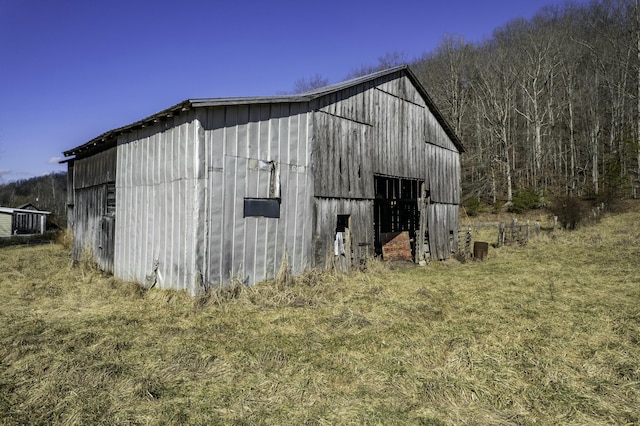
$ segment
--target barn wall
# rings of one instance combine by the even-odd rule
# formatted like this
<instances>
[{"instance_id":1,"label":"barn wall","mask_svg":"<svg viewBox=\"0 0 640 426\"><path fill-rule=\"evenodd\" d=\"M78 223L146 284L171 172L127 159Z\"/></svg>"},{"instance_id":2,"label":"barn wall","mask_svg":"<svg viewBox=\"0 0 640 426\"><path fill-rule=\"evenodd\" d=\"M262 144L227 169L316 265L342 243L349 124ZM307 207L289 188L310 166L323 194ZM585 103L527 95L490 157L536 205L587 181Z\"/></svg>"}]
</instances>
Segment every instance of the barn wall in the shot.
<instances>
[{"instance_id":1,"label":"barn wall","mask_svg":"<svg viewBox=\"0 0 640 426\"><path fill-rule=\"evenodd\" d=\"M373 198L373 188L372 173L391 176L414 178L427 182L428 186L438 187L437 195L432 194L432 201L455 204L459 202L459 153L420 95L407 77L391 79L386 75L384 78L330 95L319 102L319 112L314 115L314 168L317 172L315 186L316 195L358 198Z\"/></svg>"},{"instance_id":2,"label":"barn wall","mask_svg":"<svg viewBox=\"0 0 640 426\"><path fill-rule=\"evenodd\" d=\"M112 148L87 158L75 160L73 169L73 192L74 196L73 215L73 224L74 242L72 252L73 260L79 260L83 253L90 253L101 268L108 272L113 272L113 252L111 246L102 243L109 240L109 236L104 233L109 231L104 224L107 213L107 185L115 180L116 172L116 148Z\"/></svg>"},{"instance_id":3,"label":"barn wall","mask_svg":"<svg viewBox=\"0 0 640 426\"><path fill-rule=\"evenodd\" d=\"M203 166L199 152L198 123L192 110L177 116L170 117L151 126L133 130L118 139L118 166L116 186L115 261L115 275L127 280L131 280L162 288L174 288L195 293L199 278L195 267L196 255L195 251L198 226L197 195L204 178Z\"/></svg>"},{"instance_id":4,"label":"barn wall","mask_svg":"<svg viewBox=\"0 0 640 426\"><path fill-rule=\"evenodd\" d=\"M204 129L205 153L208 175L204 211L207 237L203 251L205 258L200 266L205 286L228 282L233 277L249 284L276 277L286 255L292 272L300 272L308 267L310 262L312 178L310 173L309 114L304 104L258 104L214 107L198 110L198 117ZM280 198L280 218L244 217L244 198Z\"/></svg>"},{"instance_id":5,"label":"barn wall","mask_svg":"<svg viewBox=\"0 0 640 426\"><path fill-rule=\"evenodd\" d=\"M327 96L318 101L315 106L318 110L314 115L314 148L313 163L315 196L327 198L342 198L354 200L372 200L374 195L373 175L379 175L408 178L421 181L429 191L429 234L432 257L447 258L454 245L449 239L450 231L454 230L457 238L457 215L460 198L460 173L459 152L409 78L399 72ZM320 249L324 253L330 249L326 243L315 243L316 258ZM369 215L371 223L363 228L367 232L373 232L373 218ZM325 241L326 235L314 235L314 241ZM327 232L326 228L315 226L314 232Z\"/></svg>"},{"instance_id":6,"label":"barn wall","mask_svg":"<svg viewBox=\"0 0 640 426\"><path fill-rule=\"evenodd\" d=\"M372 232L373 224L373 200L361 200L315 197L314 202L314 226L313 231L314 261L313 266L325 269L333 268L335 261L334 242L338 215L350 215L349 233L350 237L350 252L346 254L351 257L353 266L361 266L369 256L374 255L374 237Z\"/></svg>"},{"instance_id":7,"label":"barn wall","mask_svg":"<svg viewBox=\"0 0 640 426\"><path fill-rule=\"evenodd\" d=\"M428 241L430 253L430 257L435 260L441 260L449 258L451 253L457 250L458 246L458 206L456 205L437 203L433 203L426 206L428 231L429 235Z\"/></svg>"},{"instance_id":8,"label":"barn wall","mask_svg":"<svg viewBox=\"0 0 640 426\"><path fill-rule=\"evenodd\" d=\"M374 197L374 193L372 161L371 125L354 121L331 113L321 111L314 114L313 118L314 138L313 156L314 184L314 194L318 197L335 197L357 199L370 199Z\"/></svg>"}]
</instances>

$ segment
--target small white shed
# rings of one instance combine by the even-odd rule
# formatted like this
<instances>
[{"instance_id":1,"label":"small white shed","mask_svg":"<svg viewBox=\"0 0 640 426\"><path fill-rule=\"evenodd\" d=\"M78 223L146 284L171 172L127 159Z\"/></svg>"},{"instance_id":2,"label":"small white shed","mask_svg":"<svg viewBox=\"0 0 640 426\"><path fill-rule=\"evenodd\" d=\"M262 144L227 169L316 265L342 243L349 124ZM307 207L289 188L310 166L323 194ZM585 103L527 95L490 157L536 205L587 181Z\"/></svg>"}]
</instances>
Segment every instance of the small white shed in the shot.
<instances>
[{"instance_id":1,"label":"small white shed","mask_svg":"<svg viewBox=\"0 0 640 426\"><path fill-rule=\"evenodd\" d=\"M46 229L46 216L51 213L47 211L43 211L31 208L16 208L0 207L0 237L9 237L13 235L38 234L44 233Z\"/></svg>"}]
</instances>

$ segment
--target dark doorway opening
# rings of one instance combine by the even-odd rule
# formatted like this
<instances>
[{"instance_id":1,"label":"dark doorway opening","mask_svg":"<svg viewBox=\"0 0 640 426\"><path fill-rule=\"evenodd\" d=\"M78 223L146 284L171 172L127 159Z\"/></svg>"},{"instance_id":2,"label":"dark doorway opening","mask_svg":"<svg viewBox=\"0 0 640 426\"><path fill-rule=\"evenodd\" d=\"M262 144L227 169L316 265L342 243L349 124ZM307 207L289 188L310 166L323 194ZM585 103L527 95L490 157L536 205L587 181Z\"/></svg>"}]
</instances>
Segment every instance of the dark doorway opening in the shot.
<instances>
[{"instance_id":1,"label":"dark doorway opening","mask_svg":"<svg viewBox=\"0 0 640 426\"><path fill-rule=\"evenodd\" d=\"M374 208L375 252L380 256L383 252L383 245L394 235L407 231L411 242L411 255L415 260L415 246L416 232L420 225L420 212L418 206L418 201L422 182L418 180L383 176L374 176L375 195Z\"/></svg>"}]
</instances>

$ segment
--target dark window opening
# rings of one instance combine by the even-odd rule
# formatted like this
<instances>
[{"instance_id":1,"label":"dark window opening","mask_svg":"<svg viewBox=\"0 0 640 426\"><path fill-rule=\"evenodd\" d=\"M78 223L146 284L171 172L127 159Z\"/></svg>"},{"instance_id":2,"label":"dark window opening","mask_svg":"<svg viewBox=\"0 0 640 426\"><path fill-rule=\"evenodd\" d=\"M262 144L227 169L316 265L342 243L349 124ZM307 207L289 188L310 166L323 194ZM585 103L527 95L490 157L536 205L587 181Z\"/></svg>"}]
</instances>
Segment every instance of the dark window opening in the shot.
<instances>
[{"instance_id":1,"label":"dark window opening","mask_svg":"<svg viewBox=\"0 0 640 426\"><path fill-rule=\"evenodd\" d=\"M273 198L244 198L244 213L243 217L255 217L278 218L280 217L280 200Z\"/></svg>"},{"instance_id":2,"label":"dark window opening","mask_svg":"<svg viewBox=\"0 0 640 426\"><path fill-rule=\"evenodd\" d=\"M106 185L106 215L110 216L114 216L116 211L116 191L115 182L108 182Z\"/></svg>"},{"instance_id":3,"label":"dark window opening","mask_svg":"<svg viewBox=\"0 0 640 426\"><path fill-rule=\"evenodd\" d=\"M336 232L345 232L348 227L349 229L349 223L350 215L338 215L337 217L337 221Z\"/></svg>"}]
</instances>

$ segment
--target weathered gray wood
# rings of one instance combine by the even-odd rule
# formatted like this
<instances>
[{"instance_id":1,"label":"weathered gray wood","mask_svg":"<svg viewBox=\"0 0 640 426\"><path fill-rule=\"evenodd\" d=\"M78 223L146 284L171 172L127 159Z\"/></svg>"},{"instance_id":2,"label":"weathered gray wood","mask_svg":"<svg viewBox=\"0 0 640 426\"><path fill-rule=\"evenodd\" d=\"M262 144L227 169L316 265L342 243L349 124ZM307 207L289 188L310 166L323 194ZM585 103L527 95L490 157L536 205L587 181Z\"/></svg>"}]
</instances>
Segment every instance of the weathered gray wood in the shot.
<instances>
[{"instance_id":1,"label":"weathered gray wood","mask_svg":"<svg viewBox=\"0 0 640 426\"><path fill-rule=\"evenodd\" d=\"M408 69L400 68L309 96L226 100L187 101L145 120L105 134L111 147L117 137L117 147L101 151L88 143L70 152L79 157L68 164L74 175L72 196L68 201L78 239L77 255L82 245L114 254L100 259L120 277L141 282L153 274L156 287L184 289L194 294L205 288L237 278L249 284L275 277L285 258L294 274L312 266L330 267L337 215L349 215L348 242L350 252L345 265L358 266L374 253L374 222L375 176L389 177L396 182L408 182L409 188L423 182L422 194L413 194L420 211L418 257L446 258L458 247L457 215L460 198L460 145ZM279 200L280 218L244 217L244 198L266 198Z\"/></svg>"},{"instance_id":2,"label":"weathered gray wood","mask_svg":"<svg viewBox=\"0 0 640 426\"><path fill-rule=\"evenodd\" d=\"M334 255L334 243L338 215L350 215L350 225L349 232L351 253L349 254L353 261L354 266L362 265L368 257L374 255L374 245L372 228L373 220L373 200L356 200L333 198L324 198L316 197L315 202L313 228L314 266L321 268L330 268L332 264Z\"/></svg>"}]
</instances>

